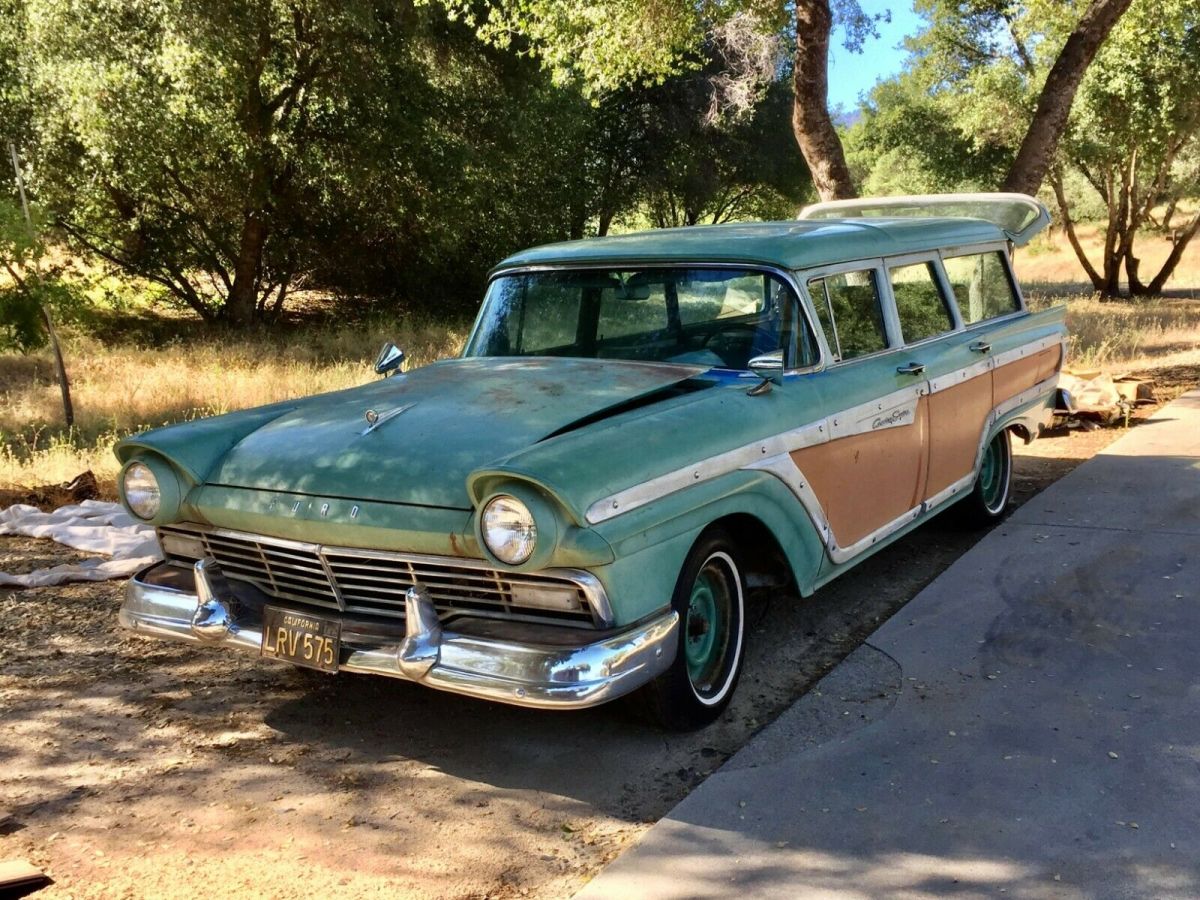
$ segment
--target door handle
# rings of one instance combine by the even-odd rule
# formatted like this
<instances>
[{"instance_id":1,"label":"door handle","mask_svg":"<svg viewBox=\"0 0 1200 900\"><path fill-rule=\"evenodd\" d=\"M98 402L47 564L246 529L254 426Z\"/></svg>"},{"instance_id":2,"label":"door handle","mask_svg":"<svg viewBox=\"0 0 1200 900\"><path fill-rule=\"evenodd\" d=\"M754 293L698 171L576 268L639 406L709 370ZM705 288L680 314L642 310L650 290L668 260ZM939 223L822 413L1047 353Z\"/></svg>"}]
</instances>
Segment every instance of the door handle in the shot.
<instances>
[{"instance_id":1,"label":"door handle","mask_svg":"<svg viewBox=\"0 0 1200 900\"><path fill-rule=\"evenodd\" d=\"M901 374L918 375L924 373L926 366L923 364L915 362L911 362L905 365L897 367L897 373Z\"/></svg>"},{"instance_id":2,"label":"door handle","mask_svg":"<svg viewBox=\"0 0 1200 900\"><path fill-rule=\"evenodd\" d=\"M991 349L991 344L984 341L977 341L969 344L969 350L985 354L990 353Z\"/></svg>"}]
</instances>

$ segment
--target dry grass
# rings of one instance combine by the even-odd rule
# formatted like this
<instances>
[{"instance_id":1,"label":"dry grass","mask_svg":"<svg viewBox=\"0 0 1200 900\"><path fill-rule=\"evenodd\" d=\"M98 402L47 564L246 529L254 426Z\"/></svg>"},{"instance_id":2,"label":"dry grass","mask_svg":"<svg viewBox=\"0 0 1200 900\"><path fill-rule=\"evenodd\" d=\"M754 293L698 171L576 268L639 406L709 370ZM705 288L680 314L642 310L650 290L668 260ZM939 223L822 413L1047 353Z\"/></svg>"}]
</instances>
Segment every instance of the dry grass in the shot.
<instances>
[{"instance_id":1,"label":"dry grass","mask_svg":"<svg viewBox=\"0 0 1200 900\"><path fill-rule=\"evenodd\" d=\"M1032 308L1041 308L1065 302L1067 307L1067 326L1070 337L1068 365L1080 369L1101 369L1111 374L1200 363L1200 301L1174 298L1161 298L1133 301L1101 301L1085 295L1065 297L1031 292L1028 299Z\"/></svg>"},{"instance_id":2,"label":"dry grass","mask_svg":"<svg viewBox=\"0 0 1200 900\"><path fill-rule=\"evenodd\" d=\"M71 432L63 430L61 401L49 355L0 356L0 487L29 486L63 482L90 468L103 483L110 483L118 468L110 448L119 437L160 425L357 385L376 378L369 365L383 340L390 337L405 349L412 366L457 354L466 336L466 326L402 323L391 326L311 328L296 332L239 339L202 334L151 347L106 343L82 336L69 341L67 352L77 424Z\"/></svg>"},{"instance_id":3,"label":"dry grass","mask_svg":"<svg viewBox=\"0 0 1200 900\"><path fill-rule=\"evenodd\" d=\"M1090 291L1091 285L1070 246L1062 229L1053 227L1033 240L1028 247L1017 251L1015 266L1023 284L1034 286L1056 286L1077 285L1082 290ZM1173 247L1170 236L1151 230L1139 232L1135 245L1135 251L1141 260L1140 273L1143 281L1148 282L1158 271ZM1168 285L1170 293L1200 298L1200 238L1189 243ZM1102 227L1087 223L1077 226L1077 234L1093 265L1100 268L1101 260L1100 245L1103 239ZM1174 224L1183 224L1193 212L1193 207L1180 208Z\"/></svg>"}]
</instances>

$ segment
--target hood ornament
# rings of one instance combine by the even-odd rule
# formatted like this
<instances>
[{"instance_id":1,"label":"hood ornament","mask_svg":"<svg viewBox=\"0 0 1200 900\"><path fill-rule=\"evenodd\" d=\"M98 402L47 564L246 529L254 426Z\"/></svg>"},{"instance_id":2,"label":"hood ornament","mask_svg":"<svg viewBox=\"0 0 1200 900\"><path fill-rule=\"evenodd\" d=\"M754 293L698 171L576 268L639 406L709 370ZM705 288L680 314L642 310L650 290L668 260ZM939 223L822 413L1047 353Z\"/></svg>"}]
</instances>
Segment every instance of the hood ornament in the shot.
<instances>
[{"instance_id":1,"label":"hood ornament","mask_svg":"<svg viewBox=\"0 0 1200 900\"><path fill-rule=\"evenodd\" d=\"M386 412L381 413L373 409L368 409L365 413L365 418L367 422L367 427L360 432L360 436L366 435L370 433L386 422L396 417L415 406L415 403L410 403Z\"/></svg>"}]
</instances>

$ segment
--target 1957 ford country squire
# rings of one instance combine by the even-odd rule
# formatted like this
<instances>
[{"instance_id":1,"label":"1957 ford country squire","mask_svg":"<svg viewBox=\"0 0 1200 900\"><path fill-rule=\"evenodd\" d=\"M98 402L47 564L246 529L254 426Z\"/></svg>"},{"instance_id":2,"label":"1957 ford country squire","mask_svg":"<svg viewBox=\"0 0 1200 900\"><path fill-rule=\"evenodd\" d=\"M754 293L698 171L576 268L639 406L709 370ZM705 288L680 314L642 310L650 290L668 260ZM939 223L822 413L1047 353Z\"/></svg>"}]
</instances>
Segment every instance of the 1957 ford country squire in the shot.
<instances>
[{"instance_id":1,"label":"1957 ford country squire","mask_svg":"<svg viewBox=\"0 0 1200 900\"><path fill-rule=\"evenodd\" d=\"M773 585L804 596L952 503L978 522L999 518L1009 498L1011 432L1030 442L1050 415L1065 339L1061 310L1027 312L1010 267L1010 251L1048 223L1045 207L1021 195L963 195L818 204L793 221L666 230L540 247L513 256L494 269L478 320L461 357L401 373L402 352L388 344L375 365L386 377L369 385L156 430L119 443L122 500L132 513L157 526L165 559L130 582L120 622L142 634L235 648L317 669L390 675L455 692L535 707L586 707L638 690L646 708L670 727L694 727L715 719L734 691L744 655L747 585Z\"/></svg>"}]
</instances>

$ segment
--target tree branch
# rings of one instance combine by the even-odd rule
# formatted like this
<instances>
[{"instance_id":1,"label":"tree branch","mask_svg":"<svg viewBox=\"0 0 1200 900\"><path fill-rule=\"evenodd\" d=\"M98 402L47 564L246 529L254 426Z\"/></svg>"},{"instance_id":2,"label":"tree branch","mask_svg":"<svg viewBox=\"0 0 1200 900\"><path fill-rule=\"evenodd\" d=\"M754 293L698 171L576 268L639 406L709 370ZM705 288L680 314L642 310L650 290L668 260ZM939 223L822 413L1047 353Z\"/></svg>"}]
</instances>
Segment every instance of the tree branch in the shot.
<instances>
[{"instance_id":1,"label":"tree branch","mask_svg":"<svg viewBox=\"0 0 1200 900\"><path fill-rule=\"evenodd\" d=\"M1001 190L1033 194L1037 192L1050 167L1061 136L1066 126L1073 100L1084 75L1103 42L1133 0L1092 0L1075 29L1067 39L1047 78L1039 97L1035 113Z\"/></svg>"},{"instance_id":2,"label":"tree branch","mask_svg":"<svg viewBox=\"0 0 1200 900\"><path fill-rule=\"evenodd\" d=\"M1049 180L1054 192L1068 240L1080 263L1096 290L1103 290L1104 281L1100 274L1091 263L1078 239L1063 186L1061 170L1052 170Z\"/></svg>"}]
</instances>

